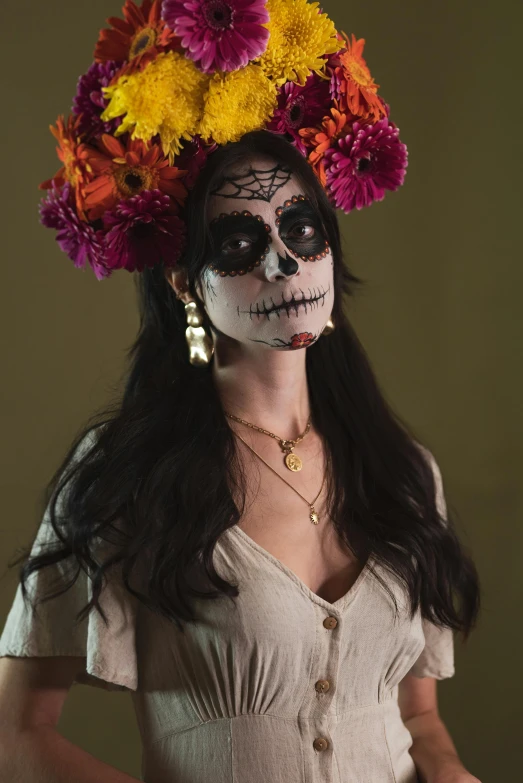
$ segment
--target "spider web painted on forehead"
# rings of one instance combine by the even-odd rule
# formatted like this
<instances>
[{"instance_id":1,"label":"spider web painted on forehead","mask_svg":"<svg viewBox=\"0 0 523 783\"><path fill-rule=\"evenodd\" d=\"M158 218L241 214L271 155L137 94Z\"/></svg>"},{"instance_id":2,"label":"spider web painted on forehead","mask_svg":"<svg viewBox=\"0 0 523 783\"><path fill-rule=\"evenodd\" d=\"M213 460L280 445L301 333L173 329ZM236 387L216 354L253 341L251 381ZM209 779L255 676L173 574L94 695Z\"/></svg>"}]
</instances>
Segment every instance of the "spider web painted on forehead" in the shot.
<instances>
[{"instance_id":1,"label":"spider web painted on forehead","mask_svg":"<svg viewBox=\"0 0 523 783\"><path fill-rule=\"evenodd\" d=\"M289 181L292 175L292 170L279 164L268 170L259 170L251 168L247 173L237 176L226 176L218 188L211 191L212 194L229 198L251 200L257 199L270 202L275 193Z\"/></svg>"}]
</instances>

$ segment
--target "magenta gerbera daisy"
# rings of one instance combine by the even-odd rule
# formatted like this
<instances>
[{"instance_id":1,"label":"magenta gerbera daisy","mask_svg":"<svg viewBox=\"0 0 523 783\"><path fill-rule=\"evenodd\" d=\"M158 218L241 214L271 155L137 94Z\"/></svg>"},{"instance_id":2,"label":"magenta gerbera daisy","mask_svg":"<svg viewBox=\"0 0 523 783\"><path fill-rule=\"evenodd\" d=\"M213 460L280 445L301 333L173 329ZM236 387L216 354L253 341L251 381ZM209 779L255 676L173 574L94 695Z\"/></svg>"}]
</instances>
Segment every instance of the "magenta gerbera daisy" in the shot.
<instances>
[{"instance_id":1,"label":"magenta gerbera daisy","mask_svg":"<svg viewBox=\"0 0 523 783\"><path fill-rule=\"evenodd\" d=\"M121 62L113 61L108 61L103 63L93 63L84 75L79 77L77 84L77 91L73 101L72 113L76 115L82 115L79 121L79 132L89 137L100 135L104 132L112 135L121 122L121 117L106 122L102 121L100 116L109 103L102 93L102 87L107 87L121 66Z\"/></svg>"},{"instance_id":2,"label":"magenta gerbera daisy","mask_svg":"<svg viewBox=\"0 0 523 783\"><path fill-rule=\"evenodd\" d=\"M351 132L338 139L334 145L325 151L325 169L327 190L334 205L347 213L355 207L360 209L384 198L385 190L397 190L403 183L408 163L408 153L406 145L399 140L399 129L385 116L376 123L364 126L356 120L353 124Z\"/></svg>"},{"instance_id":3,"label":"magenta gerbera daisy","mask_svg":"<svg viewBox=\"0 0 523 783\"><path fill-rule=\"evenodd\" d=\"M136 270L141 272L146 266L152 267L160 263L166 266L174 266L181 254L185 243L185 223L174 213L170 198L157 189L141 191L139 194L119 203L114 210L106 212L103 218L104 225L107 230L105 237L107 265L112 269L124 268L131 272Z\"/></svg>"},{"instance_id":4,"label":"magenta gerbera daisy","mask_svg":"<svg viewBox=\"0 0 523 783\"><path fill-rule=\"evenodd\" d=\"M163 0L162 11L162 18L181 40L181 45L186 51L187 56L193 60L203 72L209 73L218 69L224 71L232 71L247 65L249 61L260 56L266 49L270 31L264 26L269 20L269 15L265 6L266 0Z\"/></svg>"},{"instance_id":5,"label":"magenta gerbera daisy","mask_svg":"<svg viewBox=\"0 0 523 783\"><path fill-rule=\"evenodd\" d=\"M75 197L71 183L67 182L60 188L55 186L48 190L46 197L40 201L39 210L41 223L46 227L57 230L56 239L61 249L74 263L76 268L85 268L86 261L90 264L96 276L100 280L111 275L105 264L105 252L103 244L103 239L90 223L80 220L75 209Z\"/></svg>"},{"instance_id":6,"label":"magenta gerbera daisy","mask_svg":"<svg viewBox=\"0 0 523 783\"><path fill-rule=\"evenodd\" d=\"M329 82L311 73L303 86L287 80L280 89L278 95L278 103L271 120L267 127L273 132L290 135L295 145L305 154L306 148L299 133L300 128L316 126L320 124L322 119L328 112L330 100Z\"/></svg>"},{"instance_id":7,"label":"magenta gerbera daisy","mask_svg":"<svg viewBox=\"0 0 523 783\"><path fill-rule=\"evenodd\" d=\"M183 183L188 190L192 189L195 184L199 174L206 162L209 154L216 150L218 146L216 143L206 144L202 141L200 135L194 135L190 141L185 141L182 149L180 153L175 159L176 166L181 170L185 170L186 174L183 178Z\"/></svg>"}]
</instances>

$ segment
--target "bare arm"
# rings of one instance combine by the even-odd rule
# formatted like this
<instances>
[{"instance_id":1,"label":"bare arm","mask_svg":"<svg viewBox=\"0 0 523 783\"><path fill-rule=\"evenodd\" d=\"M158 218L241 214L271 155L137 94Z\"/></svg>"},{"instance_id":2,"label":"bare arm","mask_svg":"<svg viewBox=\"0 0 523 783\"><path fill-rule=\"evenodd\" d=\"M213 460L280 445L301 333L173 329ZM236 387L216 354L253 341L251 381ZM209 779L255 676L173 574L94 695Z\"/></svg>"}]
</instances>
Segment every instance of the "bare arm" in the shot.
<instances>
[{"instance_id":1,"label":"bare arm","mask_svg":"<svg viewBox=\"0 0 523 783\"><path fill-rule=\"evenodd\" d=\"M407 675L399 684L398 701L403 722L411 734L413 741L410 752L422 783L481 783L478 779L468 772L462 763L449 733L439 714L437 699L437 680L432 677L419 678L413 675Z\"/></svg>"},{"instance_id":2,"label":"bare arm","mask_svg":"<svg viewBox=\"0 0 523 783\"><path fill-rule=\"evenodd\" d=\"M101 761L63 737L56 729L48 725L42 725L11 736L4 734L0 752L2 760L0 764L0 783L81 783L138 783L138 780Z\"/></svg>"},{"instance_id":3,"label":"bare arm","mask_svg":"<svg viewBox=\"0 0 523 783\"><path fill-rule=\"evenodd\" d=\"M77 673L83 669L84 661L83 657L58 656L54 657L0 657L0 783L92 783L139 783L138 780L103 762L69 741L58 732L57 727L64 703Z\"/></svg>"}]
</instances>

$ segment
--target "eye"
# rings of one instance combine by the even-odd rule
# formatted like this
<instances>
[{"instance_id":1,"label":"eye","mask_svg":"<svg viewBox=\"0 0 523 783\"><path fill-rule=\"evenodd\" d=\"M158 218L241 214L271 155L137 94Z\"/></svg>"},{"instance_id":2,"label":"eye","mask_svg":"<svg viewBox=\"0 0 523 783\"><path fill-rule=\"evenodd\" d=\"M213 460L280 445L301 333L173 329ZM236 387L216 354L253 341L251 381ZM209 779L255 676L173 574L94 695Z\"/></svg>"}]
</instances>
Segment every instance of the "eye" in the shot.
<instances>
[{"instance_id":1,"label":"eye","mask_svg":"<svg viewBox=\"0 0 523 783\"><path fill-rule=\"evenodd\" d=\"M249 238L242 236L234 236L236 237L231 237L222 243L220 250L223 255L237 255L250 249L252 243Z\"/></svg>"},{"instance_id":2,"label":"eye","mask_svg":"<svg viewBox=\"0 0 523 783\"><path fill-rule=\"evenodd\" d=\"M289 235L301 240L304 239L309 239L315 236L316 231L314 227L307 223L298 223L293 226L289 232Z\"/></svg>"}]
</instances>

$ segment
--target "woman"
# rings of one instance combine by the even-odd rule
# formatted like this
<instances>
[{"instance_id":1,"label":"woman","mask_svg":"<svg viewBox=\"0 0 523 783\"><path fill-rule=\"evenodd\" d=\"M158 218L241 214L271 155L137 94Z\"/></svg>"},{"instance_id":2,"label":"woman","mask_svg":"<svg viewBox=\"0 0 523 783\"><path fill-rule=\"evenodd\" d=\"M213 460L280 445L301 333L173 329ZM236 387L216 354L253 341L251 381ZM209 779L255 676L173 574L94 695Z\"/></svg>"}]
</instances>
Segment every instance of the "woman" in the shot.
<instances>
[{"instance_id":1,"label":"woman","mask_svg":"<svg viewBox=\"0 0 523 783\"><path fill-rule=\"evenodd\" d=\"M432 455L388 407L343 305L360 281L343 263L337 218L320 177L297 146L273 130L254 130L213 150L199 170L184 206L188 243L176 263L138 264L141 328L132 350L124 398L79 434L51 483L51 498L30 555L21 569L21 583L0 642L2 682L8 683L7 656L61 660L72 681L131 692L143 745L142 779L151 782L291 781L472 783L479 780L465 770L437 710L436 681L454 675L452 631L470 634L479 611L478 575L447 514L440 471ZM47 753L55 746L57 770L66 753L75 780L132 780L73 747L60 746L46 733ZM24 773L39 744L9 755L8 769ZM32 582L41 620L34 618L22 601L24 581ZM21 695L5 686L0 715ZM145 221L134 235L136 244L147 238Z\"/></svg>"}]
</instances>

